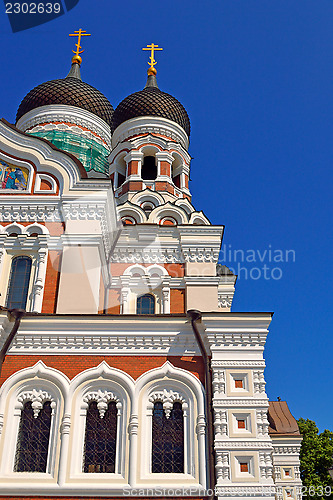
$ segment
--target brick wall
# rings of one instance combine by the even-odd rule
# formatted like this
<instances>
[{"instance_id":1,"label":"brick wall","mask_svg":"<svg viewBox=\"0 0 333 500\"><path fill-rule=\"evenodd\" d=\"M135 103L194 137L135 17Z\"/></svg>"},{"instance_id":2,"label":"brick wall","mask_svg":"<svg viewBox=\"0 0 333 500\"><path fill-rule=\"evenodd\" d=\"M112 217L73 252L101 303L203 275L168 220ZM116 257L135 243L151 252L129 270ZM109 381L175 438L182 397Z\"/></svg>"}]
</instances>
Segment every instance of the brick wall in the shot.
<instances>
[{"instance_id":1,"label":"brick wall","mask_svg":"<svg viewBox=\"0 0 333 500\"><path fill-rule=\"evenodd\" d=\"M185 290L183 289L171 289L170 292L170 312L173 313L185 313Z\"/></svg>"},{"instance_id":2,"label":"brick wall","mask_svg":"<svg viewBox=\"0 0 333 500\"><path fill-rule=\"evenodd\" d=\"M48 256L47 269L46 274L44 294L43 298L42 313L56 313L57 300L59 285L60 276L61 258L61 251L50 250Z\"/></svg>"},{"instance_id":3,"label":"brick wall","mask_svg":"<svg viewBox=\"0 0 333 500\"><path fill-rule=\"evenodd\" d=\"M204 383L204 365L201 356L116 356L62 355L7 355L3 365L0 381L0 386L10 376L21 369L31 367L40 360L46 365L61 371L71 379L86 369L97 367L103 360L111 367L121 369L136 379L145 372L154 368L160 367L168 360L175 366L189 371L197 377Z\"/></svg>"}]
</instances>

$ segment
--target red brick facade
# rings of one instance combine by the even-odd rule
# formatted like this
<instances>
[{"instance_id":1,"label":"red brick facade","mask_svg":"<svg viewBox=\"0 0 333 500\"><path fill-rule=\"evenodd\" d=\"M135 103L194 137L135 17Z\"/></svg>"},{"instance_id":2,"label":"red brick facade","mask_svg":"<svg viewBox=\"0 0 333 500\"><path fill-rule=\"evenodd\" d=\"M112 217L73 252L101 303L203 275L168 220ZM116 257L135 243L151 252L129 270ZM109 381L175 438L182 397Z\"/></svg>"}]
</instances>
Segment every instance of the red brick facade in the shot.
<instances>
[{"instance_id":1,"label":"red brick facade","mask_svg":"<svg viewBox=\"0 0 333 500\"><path fill-rule=\"evenodd\" d=\"M87 369L96 367L104 360L109 366L123 370L135 379L144 373L154 368L160 367L168 360L176 367L186 370L192 373L204 384L204 365L201 356L111 356L67 355L7 355L3 365L0 381L1 386L6 379L19 370L33 366L40 360L49 367L54 368L64 373L70 380L78 374Z\"/></svg>"}]
</instances>

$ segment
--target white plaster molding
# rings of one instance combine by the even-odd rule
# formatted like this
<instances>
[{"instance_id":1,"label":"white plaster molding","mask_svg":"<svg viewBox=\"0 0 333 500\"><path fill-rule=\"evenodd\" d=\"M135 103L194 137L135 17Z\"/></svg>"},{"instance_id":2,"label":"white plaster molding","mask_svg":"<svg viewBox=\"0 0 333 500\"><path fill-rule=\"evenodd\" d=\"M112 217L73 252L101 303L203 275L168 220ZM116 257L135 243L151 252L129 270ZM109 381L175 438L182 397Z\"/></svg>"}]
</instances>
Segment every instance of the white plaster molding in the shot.
<instances>
[{"instance_id":1,"label":"white plaster molding","mask_svg":"<svg viewBox=\"0 0 333 500\"><path fill-rule=\"evenodd\" d=\"M145 190L135 193L130 200L132 204L141 206L144 202L150 202L154 204L156 206L163 205L165 202L162 193L156 192L149 189L145 189Z\"/></svg>"},{"instance_id":2,"label":"white plaster molding","mask_svg":"<svg viewBox=\"0 0 333 500\"><path fill-rule=\"evenodd\" d=\"M158 151L155 156L158 161L158 162L165 161L171 165L174 160L174 157L167 151Z\"/></svg>"},{"instance_id":3,"label":"white plaster molding","mask_svg":"<svg viewBox=\"0 0 333 500\"><path fill-rule=\"evenodd\" d=\"M254 392L258 394L264 394L265 392L265 387L266 383L264 377L264 370L254 370L253 372L253 376Z\"/></svg>"},{"instance_id":4,"label":"white plaster molding","mask_svg":"<svg viewBox=\"0 0 333 500\"><path fill-rule=\"evenodd\" d=\"M48 401L51 403L52 414L55 414L56 403L53 397L49 392L41 390L32 389L32 390L22 392L18 397L17 400L20 403L22 410L24 405L28 401L32 403L32 406L34 418L37 418L45 402Z\"/></svg>"},{"instance_id":5,"label":"white plaster molding","mask_svg":"<svg viewBox=\"0 0 333 500\"><path fill-rule=\"evenodd\" d=\"M178 401L182 403L184 423L184 474L158 475L160 484L180 484L185 485L190 481L205 485L206 477L205 424L205 418L203 386L195 376L185 370L176 368L168 361L159 368L155 368L141 375L136 381L135 398L136 403L133 409L133 414L143 414L141 451L139 473L140 480L150 480L157 475L151 476L151 436L153 405L155 401L161 401L169 416L174 402ZM197 440L194 433L196 429ZM196 465L198 460L200 466Z\"/></svg>"},{"instance_id":6,"label":"white plaster molding","mask_svg":"<svg viewBox=\"0 0 333 500\"><path fill-rule=\"evenodd\" d=\"M31 401L35 419L46 401L50 401L52 410L47 463L46 472L34 475L41 479L47 476L54 478L56 462L56 458L59 452L60 444L58 437L58 430L60 425L61 413L63 410L63 402L68 393L69 381L67 377L58 370L47 367L41 360L32 367L26 368L15 373L6 380L0 390L0 415L5 416L3 431L3 441L0 454L0 476L5 476L12 479L21 477L20 473L14 472L14 463L20 418L23 406L26 401Z\"/></svg>"},{"instance_id":7,"label":"white plaster molding","mask_svg":"<svg viewBox=\"0 0 333 500\"><path fill-rule=\"evenodd\" d=\"M41 361L39 361L31 367L25 368L16 372L7 379L0 388L0 413L3 413L4 406L6 397L10 389L25 380L32 378L36 378L49 381L59 388L60 392L66 397L69 390L69 381L68 377L58 370L47 366Z\"/></svg>"},{"instance_id":8,"label":"white plaster molding","mask_svg":"<svg viewBox=\"0 0 333 500\"><path fill-rule=\"evenodd\" d=\"M215 439L216 442L219 439L218 436L227 437L228 435L228 425L227 412L228 411L215 408L214 411L214 421Z\"/></svg>"},{"instance_id":9,"label":"white plaster molding","mask_svg":"<svg viewBox=\"0 0 333 500\"><path fill-rule=\"evenodd\" d=\"M35 184L34 189L34 194L55 194L57 189L57 184L54 178L48 175L44 174L39 174L39 172L36 176ZM49 182L51 185L51 189L49 190L42 190L41 188L41 184L42 180Z\"/></svg>"},{"instance_id":10,"label":"white plaster molding","mask_svg":"<svg viewBox=\"0 0 333 500\"><path fill-rule=\"evenodd\" d=\"M157 135L152 133L146 133L143 135L129 137L131 138L114 146L109 158L111 165L111 171L113 171L113 166L119 154L122 155L123 153L133 149L137 150L141 150L143 146L150 145L155 145L162 151L166 151L170 153L174 156L178 155L181 159L183 171L189 175L191 157L186 149L179 143Z\"/></svg>"},{"instance_id":11,"label":"white plaster molding","mask_svg":"<svg viewBox=\"0 0 333 500\"><path fill-rule=\"evenodd\" d=\"M269 424L267 417L267 411L265 410L258 410L256 411L257 431L258 437L267 436L268 436L268 432Z\"/></svg>"},{"instance_id":12,"label":"white plaster molding","mask_svg":"<svg viewBox=\"0 0 333 500\"><path fill-rule=\"evenodd\" d=\"M257 450L266 450L272 453L272 446L270 437L264 440L255 439L251 441L247 441L239 438L235 439L228 439L227 441L223 441L220 437L219 439L215 439L215 448L218 450L232 450L234 449L241 450L239 449L248 450L250 449L254 451Z\"/></svg>"},{"instance_id":13,"label":"white plaster molding","mask_svg":"<svg viewBox=\"0 0 333 500\"><path fill-rule=\"evenodd\" d=\"M220 332L218 333L208 332L207 330L207 338L211 346L227 346L241 346L264 347L266 342L267 333L256 332L250 333L224 333Z\"/></svg>"},{"instance_id":14,"label":"white plaster molding","mask_svg":"<svg viewBox=\"0 0 333 500\"><path fill-rule=\"evenodd\" d=\"M163 390L152 392L147 400L153 405L149 408L153 409L152 408L155 402L162 402L165 413L167 419L169 418L175 402L181 403L184 414L188 408L188 404L184 395L179 392L176 392L172 390L163 389Z\"/></svg>"},{"instance_id":15,"label":"white plaster molding","mask_svg":"<svg viewBox=\"0 0 333 500\"><path fill-rule=\"evenodd\" d=\"M184 335L171 334L167 332L161 332L153 335L149 332L145 333L127 335L125 331L118 334L99 333L98 337L93 333L75 333L69 331L65 333L49 332L41 332L29 333L19 332L13 342L10 353L15 354L43 354L58 355L65 352L67 355L86 354L95 354L142 355L146 356L159 355L199 355L200 352L191 333ZM125 294L130 291L122 289L124 304L127 304ZM125 310L122 314L126 314Z\"/></svg>"},{"instance_id":16,"label":"white plaster molding","mask_svg":"<svg viewBox=\"0 0 333 500\"><path fill-rule=\"evenodd\" d=\"M141 151L134 150L130 150L124 158L124 159L127 164L132 161L138 161L138 162L142 161L144 157L144 153Z\"/></svg>"},{"instance_id":17,"label":"white plaster molding","mask_svg":"<svg viewBox=\"0 0 333 500\"><path fill-rule=\"evenodd\" d=\"M214 408L226 408L230 406L235 407L233 406L238 406L242 407L247 406L250 408L257 407L263 407L268 408L268 399L255 399L252 397L245 397L242 399L234 399L227 397L222 399L221 397L219 398L214 398Z\"/></svg>"},{"instance_id":18,"label":"white plaster molding","mask_svg":"<svg viewBox=\"0 0 333 500\"><path fill-rule=\"evenodd\" d=\"M106 390L103 391L99 389L96 391L89 392L84 396L83 400L88 406L91 401L97 402L97 407L99 412L100 418L104 418L104 416L107 410L109 402L116 402L117 406L118 414L122 406L119 397L113 393Z\"/></svg>"},{"instance_id":19,"label":"white plaster molding","mask_svg":"<svg viewBox=\"0 0 333 500\"><path fill-rule=\"evenodd\" d=\"M135 221L136 225L138 223L146 223L147 221L147 217L143 209L139 206L135 205L128 201L127 201L121 205L118 205L117 210L118 216L122 219L128 217L133 217Z\"/></svg>"},{"instance_id":20,"label":"white plaster molding","mask_svg":"<svg viewBox=\"0 0 333 500\"><path fill-rule=\"evenodd\" d=\"M43 299L46 274L47 265L48 249L44 247L38 249L37 266L35 273L34 281L32 289L32 301L31 312L41 312L42 308L42 303Z\"/></svg>"},{"instance_id":21,"label":"white plaster molding","mask_svg":"<svg viewBox=\"0 0 333 500\"><path fill-rule=\"evenodd\" d=\"M300 448L300 444L296 445L288 445L282 446L276 445L273 440L273 452L274 454L283 455L294 455L299 456Z\"/></svg>"},{"instance_id":22,"label":"white plaster molding","mask_svg":"<svg viewBox=\"0 0 333 500\"><path fill-rule=\"evenodd\" d=\"M112 148L115 148L120 142L124 142L131 137L145 133L153 133L168 137L178 142L187 150L189 145L189 139L186 133L182 127L176 123L168 119L159 117L149 116L142 117L133 118L124 122L117 127L112 136Z\"/></svg>"},{"instance_id":23,"label":"white plaster molding","mask_svg":"<svg viewBox=\"0 0 333 500\"><path fill-rule=\"evenodd\" d=\"M217 486L216 493L218 497L238 497L243 499L250 498L265 498L269 500L275 500L276 487L270 484L268 485L256 485L244 484L244 486L229 485Z\"/></svg>"},{"instance_id":24,"label":"white plaster molding","mask_svg":"<svg viewBox=\"0 0 333 500\"><path fill-rule=\"evenodd\" d=\"M175 219L177 224L189 224L189 218L187 212L182 208L172 203L168 202L163 205L156 207L150 214L148 220L149 223L159 223L163 218L171 217Z\"/></svg>"},{"instance_id":25,"label":"white plaster molding","mask_svg":"<svg viewBox=\"0 0 333 500\"><path fill-rule=\"evenodd\" d=\"M102 378L106 380L111 380L118 383L122 387L123 387L130 396L131 400L133 396L134 390L134 379L124 371L116 368L110 367L104 360L96 367L90 368L80 373L73 378L71 382L69 395L69 399L74 392L80 386L89 381L93 380L97 380L98 378Z\"/></svg>"},{"instance_id":26,"label":"white plaster molding","mask_svg":"<svg viewBox=\"0 0 333 500\"><path fill-rule=\"evenodd\" d=\"M251 368L255 368L260 367L265 368L265 362L264 360L260 361L248 360L215 360L213 359L211 363L213 368L216 368L220 367L227 368L231 367L232 368L237 367L246 368L244 367Z\"/></svg>"},{"instance_id":27,"label":"white plaster molding","mask_svg":"<svg viewBox=\"0 0 333 500\"><path fill-rule=\"evenodd\" d=\"M231 308L234 294L229 292L224 292L219 290L218 293L218 307L221 308Z\"/></svg>"},{"instance_id":28,"label":"white plaster molding","mask_svg":"<svg viewBox=\"0 0 333 500\"><path fill-rule=\"evenodd\" d=\"M212 383L214 396L215 398L225 394L226 385L225 370L216 369L212 364L213 372L213 378Z\"/></svg>"},{"instance_id":29,"label":"white plaster molding","mask_svg":"<svg viewBox=\"0 0 333 500\"><path fill-rule=\"evenodd\" d=\"M228 451L217 450L216 453L216 466L215 464L217 479L217 485L221 483L221 481L231 480L230 479L230 455Z\"/></svg>"},{"instance_id":30,"label":"white plaster molding","mask_svg":"<svg viewBox=\"0 0 333 500\"><path fill-rule=\"evenodd\" d=\"M96 134L105 141L107 145L111 148L111 133L109 125L96 115L84 109L73 106L57 104L53 104L51 105L41 106L28 112L19 119L16 125L20 130L27 131L42 123L66 122L84 127L88 129Z\"/></svg>"},{"instance_id":31,"label":"white plaster molding","mask_svg":"<svg viewBox=\"0 0 333 500\"><path fill-rule=\"evenodd\" d=\"M259 452L259 463L260 477L267 480L272 480L273 478L273 468L272 457L271 452Z\"/></svg>"}]
</instances>

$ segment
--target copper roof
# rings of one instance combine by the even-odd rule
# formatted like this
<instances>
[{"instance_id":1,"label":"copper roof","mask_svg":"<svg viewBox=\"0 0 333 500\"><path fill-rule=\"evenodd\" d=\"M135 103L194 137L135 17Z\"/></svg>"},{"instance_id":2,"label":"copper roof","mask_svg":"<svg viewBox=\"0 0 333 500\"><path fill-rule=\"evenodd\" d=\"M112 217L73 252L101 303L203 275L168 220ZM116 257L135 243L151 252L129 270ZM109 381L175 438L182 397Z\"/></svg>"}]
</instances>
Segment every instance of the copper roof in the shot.
<instances>
[{"instance_id":1,"label":"copper roof","mask_svg":"<svg viewBox=\"0 0 333 500\"><path fill-rule=\"evenodd\" d=\"M114 112L112 122L112 132L122 123L130 119L142 116L154 116L166 118L179 124L185 131L188 136L190 136L190 123L188 115L183 105L174 97L167 93L163 92L158 88L155 76L149 75L146 87L142 90L134 93L125 98L117 107Z\"/></svg>"},{"instance_id":2,"label":"copper roof","mask_svg":"<svg viewBox=\"0 0 333 500\"><path fill-rule=\"evenodd\" d=\"M79 69L74 73L73 67L69 74L66 78L53 80L40 84L29 92L22 101L17 111L16 122L25 114L33 109L46 105L59 104L68 105L84 109L100 117L110 126L114 109L108 99L99 91L90 85L82 81L80 77ZM78 65L74 64L74 69Z\"/></svg>"},{"instance_id":3,"label":"copper roof","mask_svg":"<svg viewBox=\"0 0 333 500\"><path fill-rule=\"evenodd\" d=\"M291 413L286 402L287 401L269 401L268 417L269 425L269 434L274 435L289 435L300 436L300 433L297 422Z\"/></svg>"}]
</instances>

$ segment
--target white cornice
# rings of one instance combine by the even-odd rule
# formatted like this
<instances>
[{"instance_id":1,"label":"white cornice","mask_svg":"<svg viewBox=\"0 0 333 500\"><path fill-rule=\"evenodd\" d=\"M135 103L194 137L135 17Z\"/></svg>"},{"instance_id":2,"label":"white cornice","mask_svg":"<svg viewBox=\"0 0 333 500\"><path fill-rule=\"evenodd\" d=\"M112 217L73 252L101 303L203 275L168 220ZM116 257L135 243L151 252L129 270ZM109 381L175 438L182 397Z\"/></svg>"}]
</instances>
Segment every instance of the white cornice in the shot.
<instances>
[{"instance_id":1,"label":"white cornice","mask_svg":"<svg viewBox=\"0 0 333 500\"><path fill-rule=\"evenodd\" d=\"M153 133L168 137L178 142L187 150L189 145L189 139L186 133L182 127L176 123L168 119L154 116L142 116L144 117L139 117L128 120L119 125L113 133L112 140L112 147L115 148L119 142L122 142L133 136L145 133Z\"/></svg>"},{"instance_id":2,"label":"white cornice","mask_svg":"<svg viewBox=\"0 0 333 500\"><path fill-rule=\"evenodd\" d=\"M187 226L183 225L175 226L162 226L155 224L125 226L120 237L112 257L112 262L137 263L147 262L151 263L158 262L162 263L195 262L212 262L217 263L220 249L223 227L219 226Z\"/></svg>"},{"instance_id":3,"label":"white cornice","mask_svg":"<svg viewBox=\"0 0 333 500\"><path fill-rule=\"evenodd\" d=\"M199 355L197 344L187 317L186 316L160 315L152 316L140 317L133 315L98 315L94 316L84 315L41 315L35 316L26 316L22 322L14 343L10 351L11 354L56 354L63 353L76 355L86 353L98 355L102 354L137 355ZM235 399L229 398L215 398L216 405L221 407L234 406L241 406L268 407L268 400L244 397ZM251 327L251 323L255 320L255 313L246 315L243 319L241 314L236 316L232 313L213 313L220 318L220 324L228 323L228 315L234 315L234 327L236 331L242 323L244 329ZM255 352L255 347L250 340L248 346ZM206 321L203 317L202 329L206 328ZM243 366L241 361L239 366Z\"/></svg>"},{"instance_id":4,"label":"white cornice","mask_svg":"<svg viewBox=\"0 0 333 500\"><path fill-rule=\"evenodd\" d=\"M73 106L56 104L51 105L41 106L30 111L21 117L18 121L16 126L21 130L26 131L42 123L57 123L55 122L69 123L86 128L97 135L111 147L111 133L109 125L96 115L86 110Z\"/></svg>"}]
</instances>

